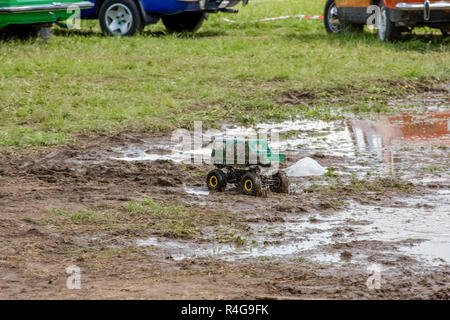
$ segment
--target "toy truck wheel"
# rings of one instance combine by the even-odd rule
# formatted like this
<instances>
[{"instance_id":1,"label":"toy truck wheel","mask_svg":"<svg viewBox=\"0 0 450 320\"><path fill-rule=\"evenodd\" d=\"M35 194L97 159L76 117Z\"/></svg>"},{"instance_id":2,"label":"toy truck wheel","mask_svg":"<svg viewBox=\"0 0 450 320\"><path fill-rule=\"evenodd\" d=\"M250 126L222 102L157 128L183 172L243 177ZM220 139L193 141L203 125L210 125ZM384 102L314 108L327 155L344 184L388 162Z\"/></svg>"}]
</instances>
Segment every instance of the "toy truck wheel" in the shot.
<instances>
[{"instance_id":1,"label":"toy truck wheel","mask_svg":"<svg viewBox=\"0 0 450 320\"><path fill-rule=\"evenodd\" d=\"M114 36L132 36L143 31L144 27L139 9L134 1L130 0L106 0L100 9L99 16L100 26L103 32L106 34Z\"/></svg>"},{"instance_id":2,"label":"toy truck wheel","mask_svg":"<svg viewBox=\"0 0 450 320\"><path fill-rule=\"evenodd\" d=\"M203 12L183 12L178 14L170 15L162 17L162 21L167 30L171 32L175 32L179 33L184 32L194 32L198 30L202 25L204 20L204 16Z\"/></svg>"},{"instance_id":3,"label":"toy truck wheel","mask_svg":"<svg viewBox=\"0 0 450 320\"><path fill-rule=\"evenodd\" d=\"M214 169L208 173L206 181L208 189L211 190L220 192L225 190L227 183L226 174L222 171L218 169Z\"/></svg>"},{"instance_id":4,"label":"toy truck wheel","mask_svg":"<svg viewBox=\"0 0 450 320\"><path fill-rule=\"evenodd\" d=\"M274 184L272 188L271 189L272 192L283 193L289 193L289 181L285 173L286 172L280 171L273 176L274 182Z\"/></svg>"},{"instance_id":5,"label":"toy truck wheel","mask_svg":"<svg viewBox=\"0 0 450 320\"><path fill-rule=\"evenodd\" d=\"M250 173L247 173L242 177L241 184L242 191L244 194L256 196L261 196L262 194L262 183L260 177L256 174L252 172L248 172Z\"/></svg>"},{"instance_id":6,"label":"toy truck wheel","mask_svg":"<svg viewBox=\"0 0 450 320\"><path fill-rule=\"evenodd\" d=\"M380 19L379 26L377 30L377 35L379 40L389 42L394 41L399 39L401 35L401 28L396 27L395 23L391 21L389 13L386 9L384 2L386 1L382 0L379 5L380 9Z\"/></svg>"}]
</instances>

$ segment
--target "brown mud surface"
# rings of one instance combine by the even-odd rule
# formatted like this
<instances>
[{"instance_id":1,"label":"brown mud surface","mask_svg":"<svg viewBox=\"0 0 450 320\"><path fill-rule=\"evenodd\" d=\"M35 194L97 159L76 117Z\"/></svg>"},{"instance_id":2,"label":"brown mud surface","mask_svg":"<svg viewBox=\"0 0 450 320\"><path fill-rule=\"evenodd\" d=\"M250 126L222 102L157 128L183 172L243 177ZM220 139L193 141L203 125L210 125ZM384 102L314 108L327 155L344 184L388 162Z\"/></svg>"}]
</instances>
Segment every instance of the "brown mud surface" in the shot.
<instances>
[{"instance_id":1,"label":"brown mud surface","mask_svg":"<svg viewBox=\"0 0 450 320\"><path fill-rule=\"evenodd\" d=\"M206 164L185 164L172 157L174 148L170 136L124 133L111 137L78 137L76 145L46 148L37 152L14 152L0 155L0 299L17 299L141 298L148 299L244 298L255 299L387 299L396 298L450 299L450 206L448 109L433 105L425 111L382 117L376 121L366 120L344 121L333 123L300 121L271 125L284 133L282 151L287 154L286 168L307 155L329 169L326 175L291 179L290 194L270 194L258 198L245 196L231 186L224 193L209 193L205 186L205 175L212 167ZM67 267L75 265L81 269L81 290L66 289ZM380 270L380 288L370 289L366 284L374 266Z\"/></svg>"}]
</instances>

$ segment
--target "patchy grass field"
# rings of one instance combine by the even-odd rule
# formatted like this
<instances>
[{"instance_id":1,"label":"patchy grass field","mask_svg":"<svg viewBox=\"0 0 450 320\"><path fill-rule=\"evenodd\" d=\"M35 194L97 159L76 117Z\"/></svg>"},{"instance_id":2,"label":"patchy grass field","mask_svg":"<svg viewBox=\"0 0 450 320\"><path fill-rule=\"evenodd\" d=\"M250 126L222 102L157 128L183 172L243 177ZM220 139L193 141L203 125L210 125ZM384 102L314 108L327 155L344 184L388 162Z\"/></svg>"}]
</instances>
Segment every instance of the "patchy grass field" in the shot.
<instances>
[{"instance_id":1,"label":"patchy grass field","mask_svg":"<svg viewBox=\"0 0 450 320\"><path fill-rule=\"evenodd\" d=\"M361 112L391 112L384 107L385 98L416 91L422 81L447 81L450 77L450 42L437 35L423 35L430 30L420 30L422 34L397 44L379 43L374 34L330 36L325 33L322 21L312 21L295 19L267 22L253 22L260 18L301 13L310 14L322 14L324 1L262 1L254 0L237 15L211 15L209 20L195 35L178 35L166 34L161 24L147 27L144 34L131 38L110 38L101 35L97 21L82 21L82 30L71 32L56 28L52 40L2 41L0 48L0 147L64 144L73 139L73 133L87 132L108 133L126 130L153 132L170 130L180 126L189 127L194 119L200 119L212 126L223 120L250 123L261 120L280 120L295 114L319 118L341 117L344 112L336 112L337 107L345 106L344 111ZM304 92L306 97L317 98L287 104L283 96L288 90ZM236 23L223 22L222 17L233 19Z\"/></svg>"},{"instance_id":2,"label":"patchy grass field","mask_svg":"<svg viewBox=\"0 0 450 320\"><path fill-rule=\"evenodd\" d=\"M122 207L111 210L86 210L72 211L57 209L48 209L45 217L36 221L56 228L62 231L98 233L100 229L113 235L124 234L143 237L155 234L163 237L174 238L191 239L201 236L211 241L218 240L222 242L236 240L229 234L237 229L246 227L240 224L238 215L221 212L205 211L195 207L161 203L148 199L137 201L131 201ZM206 227L215 227L217 232L213 232L213 237L205 237L201 230Z\"/></svg>"}]
</instances>

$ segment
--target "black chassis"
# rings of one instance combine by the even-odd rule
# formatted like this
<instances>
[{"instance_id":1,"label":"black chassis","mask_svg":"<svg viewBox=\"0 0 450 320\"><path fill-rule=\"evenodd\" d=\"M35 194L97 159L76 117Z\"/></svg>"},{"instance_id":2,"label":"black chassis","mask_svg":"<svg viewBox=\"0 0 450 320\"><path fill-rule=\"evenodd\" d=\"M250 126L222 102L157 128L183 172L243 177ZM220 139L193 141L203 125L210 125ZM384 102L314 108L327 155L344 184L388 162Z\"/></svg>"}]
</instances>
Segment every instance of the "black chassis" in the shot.
<instances>
[{"instance_id":1,"label":"black chassis","mask_svg":"<svg viewBox=\"0 0 450 320\"><path fill-rule=\"evenodd\" d=\"M260 166L256 165L238 167L221 165L216 163L215 167L225 173L227 182L228 183L234 184L239 187L241 183L242 178L247 172L252 172L260 177L262 185L262 190L272 190L278 188L280 183L278 179L274 177L277 172L275 172L271 175L262 175Z\"/></svg>"}]
</instances>

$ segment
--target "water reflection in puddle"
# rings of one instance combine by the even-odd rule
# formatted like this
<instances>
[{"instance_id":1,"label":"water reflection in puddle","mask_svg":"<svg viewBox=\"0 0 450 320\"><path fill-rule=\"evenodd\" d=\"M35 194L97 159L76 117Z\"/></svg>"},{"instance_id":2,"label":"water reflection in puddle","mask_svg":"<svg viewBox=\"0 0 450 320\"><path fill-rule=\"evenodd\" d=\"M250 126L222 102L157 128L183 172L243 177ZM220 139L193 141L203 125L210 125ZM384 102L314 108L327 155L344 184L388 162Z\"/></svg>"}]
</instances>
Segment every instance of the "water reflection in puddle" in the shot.
<instances>
[{"instance_id":1,"label":"water reflection in puddle","mask_svg":"<svg viewBox=\"0 0 450 320\"><path fill-rule=\"evenodd\" d=\"M393 172L396 168L396 154L403 148L411 147L432 146L444 148L450 146L450 110L443 108L434 108L424 113L420 113L404 112L397 116L383 116L379 121L359 120L353 120L348 122L357 151L361 153L368 152L372 152L376 154L378 159L385 164L384 168L386 172Z\"/></svg>"},{"instance_id":2,"label":"water reflection in puddle","mask_svg":"<svg viewBox=\"0 0 450 320\"><path fill-rule=\"evenodd\" d=\"M450 217L450 190L439 190L434 194L430 194L404 199L405 203L402 207L387 207L365 206L356 203L352 203L349 208L337 213L337 217L343 220L352 219L362 219L370 222L369 224L357 225L351 225L355 231L352 236L354 240L371 240L390 241L423 240L423 242L417 243L410 246L404 246L400 247L401 251L417 256L420 256L436 264L445 263L450 264Z\"/></svg>"},{"instance_id":3,"label":"water reflection in puddle","mask_svg":"<svg viewBox=\"0 0 450 320\"><path fill-rule=\"evenodd\" d=\"M450 235L449 237L440 241L436 240L428 241L418 244L411 248L405 248L402 250L406 253L414 255L418 255L428 260L434 265L445 264L450 265Z\"/></svg>"},{"instance_id":4,"label":"water reflection in puddle","mask_svg":"<svg viewBox=\"0 0 450 320\"><path fill-rule=\"evenodd\" d=\"M194 187L184 186L184 190L186 193L201 197L202 196L204 196L209 195L210 191L205 187Z\"/></svg>"}]
</instances>

